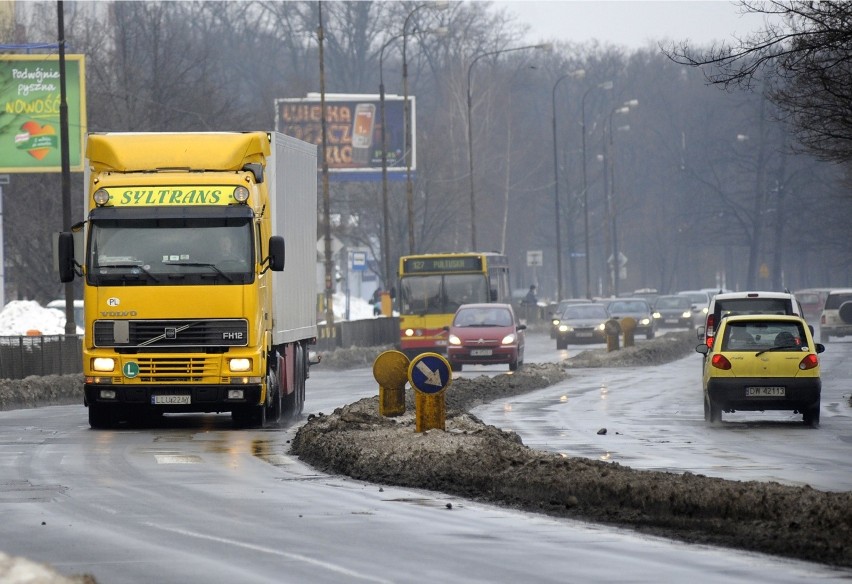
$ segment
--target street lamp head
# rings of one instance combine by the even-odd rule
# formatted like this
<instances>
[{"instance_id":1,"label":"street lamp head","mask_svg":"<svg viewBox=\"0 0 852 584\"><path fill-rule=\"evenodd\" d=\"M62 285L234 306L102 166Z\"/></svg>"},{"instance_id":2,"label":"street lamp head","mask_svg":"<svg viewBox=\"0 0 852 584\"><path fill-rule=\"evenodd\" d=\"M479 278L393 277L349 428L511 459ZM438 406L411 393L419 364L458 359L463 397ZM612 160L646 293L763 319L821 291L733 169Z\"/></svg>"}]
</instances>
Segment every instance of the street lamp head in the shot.
<instances>
[{"instance_id":1,"label":"street lamp head","mask_svg":"<svg viewBox=\"0 0 852 584\"><path fill-rule=\"evenodd\" d=\"M585 76L585 70L583 69L579 69L571 73L571 76L576 79L583 79Z\"/></svg>"},{"instance_id":2,"label":"street lamp head","mask_svg":"<svg viewBox=\"0 0 852 584\"><path fill-rule=\"evenodd\" d=\"M632 99L625 102L624 105L628 107L635 107L639 105L639 100L637 99Z\"/></svg>"},{"instance_id":3,"label":"street lamp head","mask_svg":"<svg viewBox=\"0 0 852 584\"><path fill-rule=\"evenodd\" d=\"M430 9L437 10L445 10L449 8L450 4L449 0L434 0L427 5Z\"/></svg>"},{"instance_id":4,"label":"street lamp head","mask_svg":"<svg viewBox=\"0 0 852 584\"><path fill-rule=\"evenodd\" d=\"M613 81L609 80L604 82L597 85L598 88L606 90L610 90L614 87Z\"/></svg>"},{"instance_id":5,"label":"street lamp head","mask_svg":"<svg viewBox=\"0 0 852 584\"><path fill-rule=\"evenodd\" d=\"M626 106L621 106L623 107L615 108L614 113L622 114L626 114L630 112L630 107Z\"/></svg>"},{"instance_id":6,"label":"street lamp head","mask_svg":"<svg viewBox=\"0 0 852 584\"><path fill-rule=\"evenodd\" d=\"M543 43L541 44L535 45L531 47L531 48L544 50L550 52L553 50L553 44L551 43Z\"/></svg>"}]
</instances>

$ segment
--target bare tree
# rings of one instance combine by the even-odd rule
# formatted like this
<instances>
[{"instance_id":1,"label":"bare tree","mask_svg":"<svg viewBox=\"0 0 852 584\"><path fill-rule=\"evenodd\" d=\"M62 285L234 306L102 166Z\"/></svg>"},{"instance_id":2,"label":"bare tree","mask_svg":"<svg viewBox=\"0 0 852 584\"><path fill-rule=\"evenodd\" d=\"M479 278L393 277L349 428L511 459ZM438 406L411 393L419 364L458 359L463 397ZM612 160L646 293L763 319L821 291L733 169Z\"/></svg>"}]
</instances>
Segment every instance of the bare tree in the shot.
<instances>
[{"instance_id":1,"label":"bare tree","mask_svg":"<svg viewBox=\"0 0 852 584\"><path fill-rule=\"evenodd\" d=\"M735 45L723 44L714 46L708 52L694 52L686 41L666 49L668 56L679 63L702 67L709 82L724 87L739 86L749 88L759 83L767 88L767 94L793 124L798 141L806 149L825 160L846 161L852 158L852 37L852 3L841 1L806 2L787 0L743 0L740 4L744 12L764 14L772 17L761 31L755 32Z\"/></svg>"}]
</instances>

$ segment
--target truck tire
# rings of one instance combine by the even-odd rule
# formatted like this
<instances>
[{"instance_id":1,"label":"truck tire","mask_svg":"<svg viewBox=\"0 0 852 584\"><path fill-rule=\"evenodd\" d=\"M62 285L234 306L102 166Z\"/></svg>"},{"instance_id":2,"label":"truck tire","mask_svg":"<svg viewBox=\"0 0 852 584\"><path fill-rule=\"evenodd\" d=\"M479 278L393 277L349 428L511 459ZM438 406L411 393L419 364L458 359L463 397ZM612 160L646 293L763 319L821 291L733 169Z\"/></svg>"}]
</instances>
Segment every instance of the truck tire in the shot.
<instances>
[{"instance_id":1,"label":"truck tire","mask_svg":"<svg viewBox=\"0 0 852 584\"><path fill-rule=\"evenodd\" d=\"M108 429L115 426L115 417L113 414L113 408L104 404L90 403L88 406L88 414L89 424L92 429Z\"/></svg>"},{"instance_id":2,"label":"truck tire","mask_svg":"<svg viewBox=\"0 0 852 584\"><path fill-rule=\"evenodd\" d=\"M242 406L232 411L232 421L235 427L242 428L261 428L265 426L267 409L265 404L257 405Z\"/></svg>"},{"instance_id":3,"label":"truck tire","mask_svg":"<svg viewBox=\"0 0 852 584\"><path fill-rule=\"evenodd\" d=\"M267 420L271 422L277 422L281 418L282 408L282 399L278 375L276 370L270 370L267 376L267 390L271 395L271 401L267 415Z\"/></svg>"}]
</instances>

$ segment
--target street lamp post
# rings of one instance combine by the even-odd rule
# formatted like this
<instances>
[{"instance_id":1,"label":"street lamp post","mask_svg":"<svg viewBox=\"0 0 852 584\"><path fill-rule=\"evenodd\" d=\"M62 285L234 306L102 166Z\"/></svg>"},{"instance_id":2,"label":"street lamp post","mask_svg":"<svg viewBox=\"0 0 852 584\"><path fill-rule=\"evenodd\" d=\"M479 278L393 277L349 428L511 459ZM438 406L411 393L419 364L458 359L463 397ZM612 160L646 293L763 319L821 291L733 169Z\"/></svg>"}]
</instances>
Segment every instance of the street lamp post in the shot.
<instances>
[{"instance_id":1,"label":"street lamp post","mask_svg":"<svg viewBox=\"0 0 852 584\"><path fill-rule=\"evenodd\" d=\"M380 110L382 161L382 196L383 230L382 253L384 257L384 290L390 290L391 267L390 257L389 222L388 186L387 175L387 147L385 109L385 87L383 81L383 57L385 49L394 41L401 37L402 33L391 38L381 47L380 54Z\"/></svg>"},{"instance_id":2,"label":"street lamp post","mask_svg":"<svg viewBox=\"0 0 852 584\"><path fill-rule=\"evenodd\" d=\"M442 10L449 7L448 1L432 1L417 5L411 10L404 21L401 35L403 40L402 61L404 101L405 138L406 180L406 192L409 250L410 255L415 253L413 187L411 175L412 155L412 120L409 99L407 65L407 37L409 33L408 27L409 22L416 12L423 8Z\"/></svg>"},{"instance_id":3,"label":"street lamp post","mask_svg":"<svg viewBox=\"0 0 852 584\"><path fill-rule=\"evenodd\" d=\"M473 148L472 123L472 104L471 87L473 66L481 59L490 56L522 50L533 49L543 49L550 50L551 44L539 44L537 45L528 45L487 52L476 56L469 65L467 75L468 148L469 152L469 182L470 186L471 244L471 251L476 251L477 245L476 241L475 210L475 200Z\"/></svg>"},{"instance_id":4,"label":"street lamp post","mask_svg":"<svg viewBox=\"0 0 852 584\"><path fill-rule=\"evenodd\" d=\"M609 90L613 88L613 81L607 81L591 87L584 93L581 102L582 157L583 161L582 169L583 183L583 194L585 242L585 265L586 287L586 297L592 299L591 288L590 261L590 245L589 222L587 170L586 153L585 99L593 89L600 89Z\"/></svg>"},{"instance_id":5,"label":"street lamp post","mask_svg":"<svg viewBox=\"0 0 852 584\"><path fill-rule=\"evenodd\" d=\"M632 107L636 107L639 103L637 99L625 101L623 105L613 109L609 117L609 146L604 160L609 160L610 170L610 194L609 203L612 245L612 256L613 260L612 273L612 279L611 283L614 296L618 296L619 292L618 278L621 266L619 262L620 252L618 242L617 217L617 210L615 194L614 150L613 136L614 132L612 125L612 118L615 113L626 114L630 112ZM630 129L630 125L626 125L617 129L626 131Z\"/></svg>"},{"instance_id":6,"label":"street lamp post","mask_svg":"<svg viewBox=\"0 0 852 584\"><path fill-rule=\"evenodd\" d=\"M556 91L558 86L564 79L571 78L581 78L585 75L585 71L581 69L570 73L567 73L558 78L553 87L552 92L552 122L553 144L554 172L555 225L556 247L557 279L557 301L561 300L563 295L562 258L560 201L559 198L559 178L558 165L557 142L556 101Z\"/></svg>"}]
</instances>

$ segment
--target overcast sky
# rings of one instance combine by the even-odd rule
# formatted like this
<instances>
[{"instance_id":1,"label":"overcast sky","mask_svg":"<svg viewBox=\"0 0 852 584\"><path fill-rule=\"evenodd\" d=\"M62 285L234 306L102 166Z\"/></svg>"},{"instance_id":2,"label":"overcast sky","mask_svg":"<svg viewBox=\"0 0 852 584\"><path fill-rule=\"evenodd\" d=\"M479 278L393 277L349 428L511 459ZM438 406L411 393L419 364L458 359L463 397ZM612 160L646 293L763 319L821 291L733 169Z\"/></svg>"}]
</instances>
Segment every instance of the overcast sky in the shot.
<instances>
[{"instance_id":1,"label":"overcast sky","mask_svg":"<svg viewBox=\"0 0 852 584\"><path fill-rule=\"evenodd\" d=\"M530 43L545 40L583 42L595 39L605 44L623 45L629 49L647 48L649 42L690 40L694 45L710 45L713 41L732 40L732 35L746 36L751 32L762 28L763 20L762 15L749 14L741 16L738 4L724 0L595 0L564 0L526 1L515 0L494 2L495 7L504 7L518 16L519 22L530 24Z\"/></svg>"}]
</instances>

